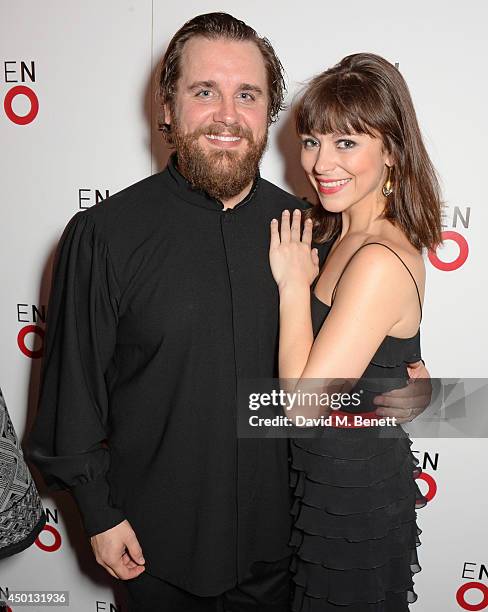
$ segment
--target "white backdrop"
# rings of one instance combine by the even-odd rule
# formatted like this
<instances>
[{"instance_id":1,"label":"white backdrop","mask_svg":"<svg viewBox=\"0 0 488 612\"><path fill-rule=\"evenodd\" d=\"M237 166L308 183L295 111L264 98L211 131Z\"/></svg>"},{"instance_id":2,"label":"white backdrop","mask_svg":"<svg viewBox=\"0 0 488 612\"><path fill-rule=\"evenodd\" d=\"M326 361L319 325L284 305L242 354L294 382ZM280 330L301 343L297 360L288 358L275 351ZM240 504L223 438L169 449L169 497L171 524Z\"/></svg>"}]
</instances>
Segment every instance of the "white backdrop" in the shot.
<instances>
[{"instance_id":1,"label":"white backdrop","mask_svg":"<svg viewBox=\"0 0 488 612\"><path fill-rule=\"evenodd\" d=\"M434 377L485 377L488 369L485 270L484 230L488 214L483 192L488 134L485 117L488 8L485 3L469 0L461 6L436 0L395 5L388 1L335 3L307 0L297 3L230 0L218 3L202 0L170 3L166 0L51 0L41 3L30 0L0 0L0 109L2 210L0 337L0 384L19 437L29 429L35 409L53 253L65 224L77 211L164 167L168 152L155 126L158 110L154 101L154 85L159 61L172 35L186 20L199 13L223 10L243 19L270 39L287 72L290 99L305 80L351 53L361 51L377 52L396 64L408 82L428 149L440 175L446 204L445 245L427 262L428 282L423 323L423 354ZM419 512L419 524L423 530L419 555L423 571L414 578L420 601L411 606L415 612L488 610L487 533L483 514L487 504L488 471L485 440L417 440L413 443L426 473L421 488L433 497L430 504ZM121 590L94 561L74 505L68 494L43 495L49 522L32 548L0 563L0 598L11 590L69 590L73 612L125 610ZM301 197L309 193L298 164L298 151L288 112L283 113L278 124L271 128L270 146L262 165L262 175Z\"/></svg>"}]
</instances>

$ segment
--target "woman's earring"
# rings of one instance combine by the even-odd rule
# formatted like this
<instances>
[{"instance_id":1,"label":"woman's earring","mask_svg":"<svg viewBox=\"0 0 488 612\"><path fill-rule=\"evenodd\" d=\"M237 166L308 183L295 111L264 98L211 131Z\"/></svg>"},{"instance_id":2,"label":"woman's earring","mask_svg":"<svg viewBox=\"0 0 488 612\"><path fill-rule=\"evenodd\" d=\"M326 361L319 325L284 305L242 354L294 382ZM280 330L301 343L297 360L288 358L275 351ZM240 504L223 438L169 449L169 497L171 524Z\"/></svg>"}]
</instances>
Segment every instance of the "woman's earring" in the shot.
<instances>
[{"instance_id":1,"label":"woman's earring","mask_svg":"<svg viewBox=\"0 0 488 612\"><path fill-rule=\"evenodd\" d=\"M393 166L390 166L388 172L388 177L385 183L382 188L382 192L385 197L388 197L393 191L393 187L391 179L391 174Z\"/></svg>"}]
</instances>

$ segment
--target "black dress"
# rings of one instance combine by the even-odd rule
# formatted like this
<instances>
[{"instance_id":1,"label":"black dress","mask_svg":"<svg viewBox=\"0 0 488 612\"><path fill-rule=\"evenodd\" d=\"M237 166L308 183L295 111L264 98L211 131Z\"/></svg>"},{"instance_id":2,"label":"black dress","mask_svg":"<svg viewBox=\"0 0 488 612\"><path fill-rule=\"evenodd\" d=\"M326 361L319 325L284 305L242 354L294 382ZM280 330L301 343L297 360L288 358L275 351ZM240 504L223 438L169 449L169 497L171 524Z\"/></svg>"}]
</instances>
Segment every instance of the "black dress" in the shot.
<instances>
[{"instance_id":1,"label":"black dress","mask_svg":"<svg viewBox=\"0 0 488 612\"><path fill-rule=\"evenodd\" d=\"M292 567L295 589L292 607L293 612L401 612L410 610L407 605L417 599L413 586L412 575L420 570L415 548L420 544L415 509L424 506L426 502L414 479L422 471L410 448L412 441L399 424L395 426L347 428L329 427L316 428L305 437L293 439L291 443L291 482L296 497L291 511L294 516L291 544L295 550ZM386 336L354 390L361 389L363 399L358 409L343 407L342 412L364 413L375 410L371 400L377 393L405 386L408 376L407 365L420 359L420 331L413 338L403 339ZM314 337L318 333L331 308L312 294L312 314Z\"/></svg>"}]
</instances>

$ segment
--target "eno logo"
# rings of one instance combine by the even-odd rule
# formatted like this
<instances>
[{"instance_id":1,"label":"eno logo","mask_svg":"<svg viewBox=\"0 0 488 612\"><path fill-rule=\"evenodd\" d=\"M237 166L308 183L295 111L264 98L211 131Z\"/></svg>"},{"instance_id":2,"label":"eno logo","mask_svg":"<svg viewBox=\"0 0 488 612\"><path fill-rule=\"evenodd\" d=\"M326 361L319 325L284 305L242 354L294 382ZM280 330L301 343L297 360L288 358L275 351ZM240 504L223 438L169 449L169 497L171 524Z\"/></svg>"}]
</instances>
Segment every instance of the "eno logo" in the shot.
<instances>
[{"instance_id":1,"label":"eno logo","mask_svg":"<svg viewBox=\"0 0 488 612\"><path fill-rule=\"evenodd\" d=\"M419 461L422 471L416 477L416 481L421 481L427 485L427 491L422 491L422 495L430 502L437 494L437 484L435 478L430 473L423 471L427 468L435 472L438 468L439 456L438 452L433 453L425 452L421 454ZM420 454L419 451L413 451L416 455Z\"/></svg>"},{"instance_id":2,"label":"eno logo","mask_svg":"<svg viewBox=\"0 0 488 612\"><path fill-rule=\"evenodd\" d=\"M442 232L441 235L444 244L435 250L430 250L428 253L429 260L433 266L442 271L451 271L456 270L463 266L467 260L469 255L469 247L466 238L456 230L460 226L468 230L470 222L471 207L468 206L462 209L458 205L452 208L446 207L443 212Z\"/></svg>"},{"instance_id":3,"label":"eno logo","mask_svg":"<svg viewBox=\"0 0 488 612\"><path fill-rule=\"evenodd\" d=\"M22 327L17 334L17 344L21 352L27 357L34 359L40 358L43 353L43 348L45 333L44 328L37 324L40 322L45 323L46 319L46 309L45 304L39 307L35 305L31 305L24 303L17 303L17 321L20 323L31 323Z\"/></svg>"},{"instance_id":4,"label":"eno logo","mask_svg":"<svg viewBox=\"0 0 488 612\"><path fill-rule=\"evenodd\" d=\"M4 75L6 83L23 83L15 85L8 90L5 96L3 105L5 113L9 120L18 125L26 125L32 123L38 115L39 109L39 101L36 93L31 87L24 84L29 80L31 83L35 83L35 62L31 61L29 67L25 61L18 62L14 61L4 61Z\"/></svg>"},{"instance_id":5,"label":"eno logo","mask_svg":"<svg viewBox=\"0 0 488 612\"><path fill-rule=\"evenodd\" d=\"M442 238L445 243L453 242L458 247L458 252L456 256L449 261L445 261L438 256L438 252L443 248L441 247L435 251L431 250L428 253L429 260L433 266L442 271L451 271L456 270L463 266L467 259L469 254L469 248L467 240L462 235L455 231L444 231L442 234Z\"/></svg>"},{"instance_id":6,"label":"eno logo","mask_svg":"<svg viewBox=\"0 0 488 612\"><path fill-rule=\"evenodd\" d=\"M36 538L35 543L37 547L46 552L55 552L61 548L62 542L61 534L57 528L58 518L58 513L57 509L53 511L46 507L45 509L47 521L44 527ZM57 526L53 526L52 522Z\"/></svg>"},{"instance_id":7,"label":"eno logo","mask_svg":"<svg viewBox=\"0 0 488 612\"><path fill-rule=\"evenodd\" d=\"M488 586L481 582L472 581L463 584L456 592L456 600L458 604L463 610L472 611L478 611L485 610L488 606ZM477 602L473 604L473 598Z\"/></svg>"},{"instance_id":8,"label":"eno logo","mask_svg":"<svg viewBox=\"0 0 488 612\"><path fill-rule=\"evenodd\" d=\"M463 566L462 578L470 580L462 584L458 589L456 593L456 601L461 609L474 612L484 610L488 607L488 585L481 580L488 578L488 574L487 567L483 564L478 565L477 563L465 562Z\"/></svg>"}]
</instances>

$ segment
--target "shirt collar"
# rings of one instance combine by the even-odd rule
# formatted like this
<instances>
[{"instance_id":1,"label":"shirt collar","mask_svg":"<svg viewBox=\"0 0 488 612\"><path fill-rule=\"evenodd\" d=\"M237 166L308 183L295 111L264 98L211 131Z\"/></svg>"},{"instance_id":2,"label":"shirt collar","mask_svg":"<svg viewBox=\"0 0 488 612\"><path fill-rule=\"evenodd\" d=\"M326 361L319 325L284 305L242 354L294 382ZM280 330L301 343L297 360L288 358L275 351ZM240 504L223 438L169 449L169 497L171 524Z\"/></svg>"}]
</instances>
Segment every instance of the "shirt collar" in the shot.
<instances>
[{"instance_id":1,"label":"shirt collar","mask_svg":"<svg viewBox=\"0 0 488 612\"><path fill-rule=\"evenodd\" d=\"M167 170L170 176L172 184L177 190L179 196L191 203L211 210L220 211L224 211L223 203L219 200L210 196L204 191L195 187L182 175L177 166L177 155L175 151L170 157L167 164ZM249 192L239 203L234 206L232 210L235 210L249 203L253 200L260 178L259 169Z\"/></svg>"}]
</instances>

